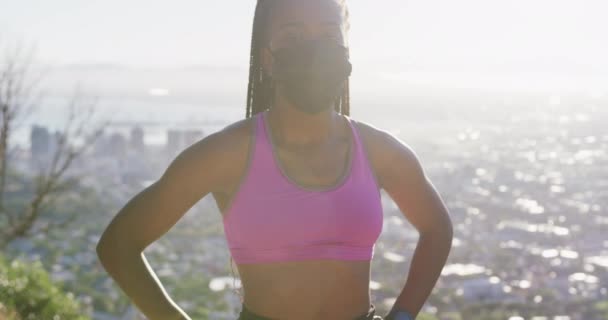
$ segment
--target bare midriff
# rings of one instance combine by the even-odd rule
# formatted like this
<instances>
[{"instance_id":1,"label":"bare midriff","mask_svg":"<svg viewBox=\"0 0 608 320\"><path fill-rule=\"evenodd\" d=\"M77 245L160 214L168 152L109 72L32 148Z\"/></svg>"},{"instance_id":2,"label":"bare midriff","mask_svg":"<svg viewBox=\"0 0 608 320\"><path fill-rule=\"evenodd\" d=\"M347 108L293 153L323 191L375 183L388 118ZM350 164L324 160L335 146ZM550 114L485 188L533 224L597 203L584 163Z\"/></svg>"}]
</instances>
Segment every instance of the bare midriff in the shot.
<instances>
[{"instance_id":1,"label":"bare midriff","mask_svg":"<svg viewBox=\"0 0 608 320\"><path fill-rule=\"evenodd\" d=\"M305 261L278 262L254 264L239 264L238 268L243 287L244 303L247 309L254 313L268 318L301 320L321 319L351 320L368 312L370 305L369 285L370 275L370 261L309 260Z\"/></svg>"}]
</instances>

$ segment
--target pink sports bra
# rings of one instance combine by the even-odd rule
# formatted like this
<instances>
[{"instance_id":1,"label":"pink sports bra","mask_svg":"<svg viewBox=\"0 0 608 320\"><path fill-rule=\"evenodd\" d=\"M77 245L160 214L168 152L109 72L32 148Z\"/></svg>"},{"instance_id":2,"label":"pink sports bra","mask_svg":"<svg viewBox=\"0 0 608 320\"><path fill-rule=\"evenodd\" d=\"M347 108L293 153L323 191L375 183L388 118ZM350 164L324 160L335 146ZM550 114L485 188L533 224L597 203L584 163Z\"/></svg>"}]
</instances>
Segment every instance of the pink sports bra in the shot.
<instances>
[{"instance_id":1,"label":"pink sports bra","mask_svg":"<svg viewBox=\"0 0 608 320\"><path fill-rule=\"evenodd\" d=\"M224 212L223 221L225 234L231 254L238 264L323 259L348 260L372 260L374 252L374 246L382 231L383 215L379 188L356 128L349 117L346 117L353 135L350 160L346 173L338 183L328 188L309 188L296 184L282 170L277 160L267 128L266 111L255 114L254 143L247 160L247 170L235 194Z\"/></svg>"}]
</instances>

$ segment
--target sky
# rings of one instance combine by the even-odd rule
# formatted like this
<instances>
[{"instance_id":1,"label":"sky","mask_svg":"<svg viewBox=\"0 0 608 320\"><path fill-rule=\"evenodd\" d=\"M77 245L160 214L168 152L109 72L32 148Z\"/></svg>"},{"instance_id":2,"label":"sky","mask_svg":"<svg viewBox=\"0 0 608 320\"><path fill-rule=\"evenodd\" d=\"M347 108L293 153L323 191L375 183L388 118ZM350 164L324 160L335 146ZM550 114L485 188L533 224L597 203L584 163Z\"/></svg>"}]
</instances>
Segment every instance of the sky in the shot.
<instances>
[{"instance_id":1,"label":"sky","mask_svg":"<svg viewBox=\"0 0 608 320\"><path fill-rule=\"evenodd\" d=\"M354 70L366 75L363 85L379 79L397 85L403 83L460 85L469 86L552 86L563 88L576 86L595 91L604 90L608 77L608 45L606 40L608 2L603 0L390 0L348 0L352 24L350 36L351 56ZM62 66L87 65L147 68L182 68L192 66L205 66L229 70L247 70L251 31L255 0L216 1L202 0L159 1L151 0L116 0L94 1L70 0L0 0L0 44L6 44L16 39L35 44L38 59L50 64Z\"/></svg>"}]
</instances>

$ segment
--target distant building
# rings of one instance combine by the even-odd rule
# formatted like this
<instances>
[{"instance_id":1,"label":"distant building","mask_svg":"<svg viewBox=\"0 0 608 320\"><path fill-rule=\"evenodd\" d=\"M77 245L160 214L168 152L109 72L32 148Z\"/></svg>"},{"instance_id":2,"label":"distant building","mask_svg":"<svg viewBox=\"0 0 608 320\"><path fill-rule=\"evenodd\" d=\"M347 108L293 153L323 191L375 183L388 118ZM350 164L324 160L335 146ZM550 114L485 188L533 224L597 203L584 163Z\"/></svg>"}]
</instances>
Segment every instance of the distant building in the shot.
<instances>
[{"instance_id":1,"label":"distant building","mask_svg":"<svg viewBox=\"0 0 608 320\"><path fill-rule=\"evenodd\" d=\"M136 126L131 129L130 136L130 147L135 151L139 152L143 152L145 148L144 136L144 132L142 128L140 126Z\"/></svg>"},{"instance_id":2,"label":"distant building","mask_svg":"<svg viewBox=\"0 0 608 320\"><path fill-rule=\"evenodd\" d=\"M122 157L126 154L127 146L127 142L125 137L121 134L117 132L116 132L112 134L111 134L108 140L108 150L110 155L114 157Z\"/></svg>"},{"instance_id":3,"label":"distant building","mask_svg":"<svg viewBox=\"0 0 608 320\"><path fill-rule=\"evenodd\" d=\"M46 127L35 125L31 128L30 139L30 151L32 157L38 159L49 156L51 152L51 135Z\"/></svg>"},{"instance_id":4,"label":"distant building","mask_svg":"<svg viewBox=\"0 0 608 320\"><path fill-rule=\"evenodd\" d=\"M167 139L166 150L171 154L177 153L179 151L183 148L183 132L179 130L171 129L167 131Z\"/></svg>"}]
</instances>

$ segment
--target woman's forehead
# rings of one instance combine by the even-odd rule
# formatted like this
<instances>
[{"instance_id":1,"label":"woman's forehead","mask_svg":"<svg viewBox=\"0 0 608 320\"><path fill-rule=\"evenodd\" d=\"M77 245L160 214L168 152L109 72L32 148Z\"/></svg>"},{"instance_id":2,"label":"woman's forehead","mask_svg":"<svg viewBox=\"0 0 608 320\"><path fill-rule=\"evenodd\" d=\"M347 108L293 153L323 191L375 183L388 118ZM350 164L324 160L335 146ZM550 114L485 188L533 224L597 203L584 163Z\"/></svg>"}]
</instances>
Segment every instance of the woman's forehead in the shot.
<instances>
[{"instance_id":1,"label":"woman's forehead","mask_svg":"<svg viewBox=\"0 0 608 320\"><path fill-rule=\"evenodd\" d=\"M277 2L273 5L271 17L271 28L276 29L280 29L292 25L308 23L317 24L324 24L328 23L337 24L344 24L344 9L338 0L274 0Z\"/></svg>"}]
</instances>

